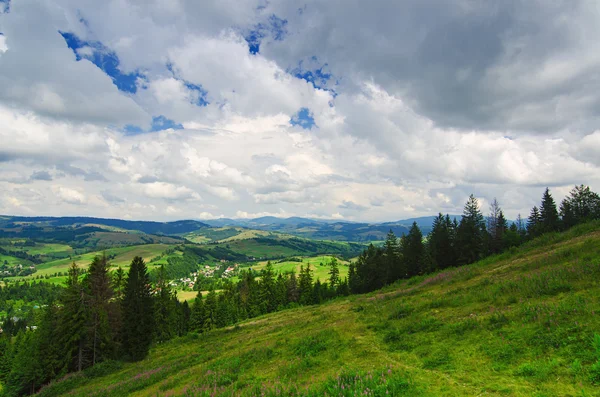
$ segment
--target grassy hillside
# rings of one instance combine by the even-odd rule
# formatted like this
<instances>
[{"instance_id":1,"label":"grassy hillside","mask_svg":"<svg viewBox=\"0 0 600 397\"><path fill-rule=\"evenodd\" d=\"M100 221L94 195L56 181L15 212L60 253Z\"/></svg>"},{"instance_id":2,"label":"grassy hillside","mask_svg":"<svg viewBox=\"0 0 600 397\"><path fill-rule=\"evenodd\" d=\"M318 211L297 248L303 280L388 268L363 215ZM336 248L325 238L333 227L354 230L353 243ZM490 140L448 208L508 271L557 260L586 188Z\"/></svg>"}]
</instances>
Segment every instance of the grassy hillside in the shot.
<instances>
[{"instance_id":1,"label":"grassy hillside","mask_svg":"<svg viewBox=\"0 0 600 397\"><path fill-rule=\"evenodd\" d=\"M37 271L30 276L20 277L15 277L15 279L22 280L33 279L39 276L51 276L57 273L66 273L70 265L74 262L81 268L87 268L95 256L101 255L104 253L111 258L110 262L113 267L121 266L126 270L135 256L140 256L147 262L150 268L166 262L166 258L149 262L153 259L161 256L165 250L173 247L172 245L160 244L147 244L126 247L112 248L101 251L97 251L85 253L43 263L36 266ZM45 281L56 283L62 283L67 278L63 276L51 277Z\"/></svg>"},{"instance_id":2,"label":"grassy hillside","mask_svg":"<svg viewBox=\"0 0 600 397\"><path fill-rule=\"evenodd\" d=\"M272 263L275 272L287 273L293 271L297 274L299 274L300 266L305 267L310 264L313 274L315 280L319 279L323 282L327 281L329 277L329 273L330 269L329 264L333 257L330 255L321 255L323 256L296 258L302 261L291 261L285 260L273 262ZM348 273L348 266L350 262L338 259L340 276L342 279L346 277ZM251 265L252 269L258 271L262 270L266 267L267 261L263 261L256 264Z\"/></svg>"},{"instance_id":3,"label":"grassy hillside","mask_svg":"<svg viewBox=\"0 0 600 397\"><path fill-rule=\"evenodd\" d=\"M595 350L592 342L595 333L600 333L600 222L578 227L564 234L546 235L522 247L468 266L407 280L373 293L340 299L320 306L298 308L253 319L236 326L199 335L194 334L153 348L148 359L134 364L108 363L47 387L40 395L117 396L129 393L136 396L218 396L243 395L282 396L286 395L335 396L367 395L452 396L496 395L513 396L592 396L600 395L600 351Z\"/></svg>"},{"instance_id":4,"label":"grassy hillside","mask_svg":"<svg viewBox=\"0 0 600 397\"><path fill-rule=\"evenodd\" d=\"M208 250L226 249L239 254L247 256L250 260L275 259L296 256L322 254L335 254L350 257L355 256L363 250L366 246L360 244L334 241L326 241L312 240L288 236L284 238L276 237L263 237L259 236L255 237L247 236L247 238L236 238L216 244L210 244L202 246Z\"/></svg>"}]
</instances>

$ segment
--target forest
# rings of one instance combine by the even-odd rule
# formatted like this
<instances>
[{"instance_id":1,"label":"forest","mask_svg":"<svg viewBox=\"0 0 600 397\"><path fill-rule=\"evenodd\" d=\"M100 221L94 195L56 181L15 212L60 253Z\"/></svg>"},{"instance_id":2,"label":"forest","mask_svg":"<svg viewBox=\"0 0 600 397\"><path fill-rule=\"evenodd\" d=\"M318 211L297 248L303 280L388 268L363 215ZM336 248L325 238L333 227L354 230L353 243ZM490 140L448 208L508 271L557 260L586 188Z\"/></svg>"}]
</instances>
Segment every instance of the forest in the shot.
<instances>
[{"instance_id":1,"label":"forest","mask_svg":"<svg viewBox=\"0 0 600 397\"><path fill-rule=\"evenodd\" d=\"M22 298L46 302L31 319L5 320L0 341L0 380L3 385L2 393L7 396L31 395L53 380L103 364L143 360L152 346L189 333L201 334L216 328L231 326L242 320L302 305L317 305L337 297L374 291L399 280L472 263L488 256L507 251L543 234L566 230L576 225L600 218L600 196L583 185L575 187L558 207L548 187L543 193L540 205L533 207L527 219L519 217L509 225L498 201L492 201L488 214L484 215L476 198L472 194L467 201L460 221L440 213L434 221L430 233L425 237L415 222L408 233L398 238L391 231L382 246L369 245L349 267L348 277L341 279L337 260L329 262L329 279L324 281L314 278L311 265L301 266L299 273L278 273L270 262L260 273L249 269L242 271L237 282L224 281L220 291L212 289L204 297L200 291L192 303L178 301L169 283L171 276L168 263L151 274L141 257L134 257L127 272L120 268L110 272L110 260L105 256L96 256L84 272L75 265L70 267L64 288L35 283L25 286L7 286L0 289L4 301ZM193 262L182 259L180 266L187 267Z\"/></svg>"}]
</instances>

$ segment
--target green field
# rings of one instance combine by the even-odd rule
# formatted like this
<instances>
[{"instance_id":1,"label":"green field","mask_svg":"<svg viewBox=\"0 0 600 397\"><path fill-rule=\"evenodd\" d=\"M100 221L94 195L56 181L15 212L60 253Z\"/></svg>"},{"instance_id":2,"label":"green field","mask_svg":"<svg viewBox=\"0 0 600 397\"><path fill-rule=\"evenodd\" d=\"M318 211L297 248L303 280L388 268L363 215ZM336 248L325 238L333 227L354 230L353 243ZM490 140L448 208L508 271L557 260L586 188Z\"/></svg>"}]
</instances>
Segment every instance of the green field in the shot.
<instances>
[{"instance_id":1,"label":"green field","mask_svg":"<svg viewBox=\"0 0 600 397\"><path fill-rule=\"evenodd\" d=\"M220 242L217 244L210 244L203 246L209 250L213 250L218 247L227 249L239 254L245 255L252 260L278 259L287 257L326 254L355 255L365 247L359 244L351 244L344 242L310 240L284 235L280 236L278 235L274 237L257 237L255 236L241 239L236 237L233 240Z\"/></svg>"},{"instance_id":2,"label":"green field","mask_svg":"<svg viewBox=\"0 0 600 397\"><path fill-rule=\"evenodd\" d=\"M69 266L73 263L82 268L87 268L95 256L101 255L105 252L107 256L116 254L115 258L110 260L111 266L116 267L120 266L126 269L129 265L135 256L141 256L148 264L149 269L155 267L162 263L166 263L166 259L150 262L150 260L160 255L167 249L174 246L163 244L149 244L143 245L106 249L102 251L96 251L52 261L46 262L36 266L37 270L34 274L24 277L15 277L15 279L22 280L30 279L42 276L52 275L56 273L67 273ZM55 280L56 277L50 277L47 281L57 283L65 278L60 276Z\"/></svg>"},{"instance_id":3,"label":"green field","mask_svg":"<svg viewBox=\"0 0 600 397\"><path fill-rule=\"evenodd\" d=\"M474 264L402 281L373 293L342 298L319 306L297 308L252 319L235 326L199 335L194 334L154 347L146 361L130 364L111 364L66 379L44 389L40 395L168 396L288 396L347 396L360 395L383 396L600 396L600 346L593 347L594 335L600 333L600 228L599 222L574 228L567 233L545 235L519 248Z\"/></svg>"},{"instance_id":4,"label":"green field","mask_svg":"<svg viewBox=\"0 0 600 397\"><path fill-rule=\"evenodd\" d=\"M299 274L300 266L306 267L309 263L313 272L313 276L315 280L320 279L323 283L329 279L329 273L330 269L329 264L333 256L327 255L322 256L310 257L302 257L302 262L290 261L284 261L280 262L276 261L271 262L276 272L286 273L293 271L297 274ZM348 273L348 266L350 262L339 259L337 259L339 264L340 276L342 279L346 277ZM260 271L266 267L267 261L263 261L256 264L251 265L253 270Z\"/></svg>"}]
</instances>

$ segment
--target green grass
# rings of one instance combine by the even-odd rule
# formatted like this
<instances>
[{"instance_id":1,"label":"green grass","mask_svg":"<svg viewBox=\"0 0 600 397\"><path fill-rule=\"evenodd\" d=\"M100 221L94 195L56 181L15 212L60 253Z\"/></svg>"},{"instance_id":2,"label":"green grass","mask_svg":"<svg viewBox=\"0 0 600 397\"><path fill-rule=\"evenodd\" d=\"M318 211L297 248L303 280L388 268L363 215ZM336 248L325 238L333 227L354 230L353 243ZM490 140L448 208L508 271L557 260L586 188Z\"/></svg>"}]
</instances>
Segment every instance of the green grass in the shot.
<instances>
[{"instance_id":1,"label":"green grass","mask_svg":"<svg viewBox=\"0 0 600 397\"><path fill-rule=\"evenodd\" d=\"M292 261L273 261L271 262L276 272L284 273L293 271L299 274L300 266L306 267L309 263L313 272L313 276L315 280L320 279L323 283L329 279L329 273L330 269L329 264L333 256L329 255L319 255L321 256L309 257L302 257L302 262ZM346 277L348 273L348 266L350 262L338 259L338 263L340 272L340 276L342 279ZM263 261L256 264L251 265L253 270L260 271L266 267L267 261Z\"/></svg>"},{"instance_id":2,"label":"green grass","mask_svg":"<svg viewBox=\"0 0 600 397\"><path fill-rule=\"evenodd\" d=\"M51 276L47 281L54 283L61 283L65 278L60 276L56 277L52 276L57 273L66 273L70 265L74 262L81 268L87 268L95 256L101 255L105 253L108 255L116 255L115 258L110 260L111 266L114 268L121 266L126 270L135 256L141 256L148 264L149 269L155 267L162 263L166 263L166 259L150 262L150 260L161 255L166 249L174 247L173 246L164 244L148 244L126 247L112 248L101 251L96 251L78 255L74 255L70 258L64 258L43 263L36 266L37 270L34 274L24 277L7 278L8 280L13 279L22 280L33 279L39 277Z\"/></svg>"},{"instance_id":3,"label":"green grass","mask_svg":"<svg viewBox=\"0 0 600 397\"><path fill-rule=\"evenodd\" d=\"M83 374L74 375L45 389L41 395L102 396L134 395L139 396L341 396L360 395L383 396L600 396L600 338L594 337L600 330L600 222L576 228L566 233L545 236L522 247L471 265L410 279L369 294L338 299L320 306L298 308L252 319L235 326L200 335L194 334L154 347L146 360L134 364L107 363Z\"/></svg>"}]
</instances>

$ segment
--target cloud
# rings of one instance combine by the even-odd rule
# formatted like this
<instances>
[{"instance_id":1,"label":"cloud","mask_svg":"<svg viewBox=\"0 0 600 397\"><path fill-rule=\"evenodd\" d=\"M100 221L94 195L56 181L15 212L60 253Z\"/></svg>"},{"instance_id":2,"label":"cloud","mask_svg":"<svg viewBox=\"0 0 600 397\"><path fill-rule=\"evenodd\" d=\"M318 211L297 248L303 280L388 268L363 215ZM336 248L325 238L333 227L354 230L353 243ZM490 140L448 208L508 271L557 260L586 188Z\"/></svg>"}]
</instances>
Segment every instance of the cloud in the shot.
<instances>
[{"instance_id":1,"label":"cloud","mask_svg":"<svg viewBox=\"0 0 600 397\"><path fill-rule=\"evenodd\" d=\"M33 173L32 173L30 178L31 180L48 181L52 181L53 179L50 173L42 170L43 171L37 171Z\"/></svg>"},{"instance_id":2,"label":"cloud","mask_svg":"<svg viewBox=\"0 0 600 397\"><path fill-rule=\"evenodd\" d=\"M69 187L55 186L54 190L58 198L65 202L65 203L78 205L85 204L87 198L82 193L74 189L68 188Z\"/></svg>"},{"instance_id":3,"label":"cloud","mask_svg":"<svg viewBox=\"0 0 600 397\"><path fill-rule=\"evenodd\" d=\"M307 1L299 13L297 5L277 0L258 6L252 2L209 1L150 2L142 7L134 0L77 3L67 0L24 0L11 3L10 13L0 14L0 163L0 203L14 213L49 215L85 215L165 220L184 218L279 216L297 215L354 220L392 220L441 212L460 213L470 192L488 202L496 196L510 219L539 203L544 186L550 186L558 202L573 184L585 183L600 190L599 87L598 12L590 2L552 3L537 1L491 4L484 2L410 0L401 2L383 1L375 7L339 1Z\"/></svg>"}]
</instances>

